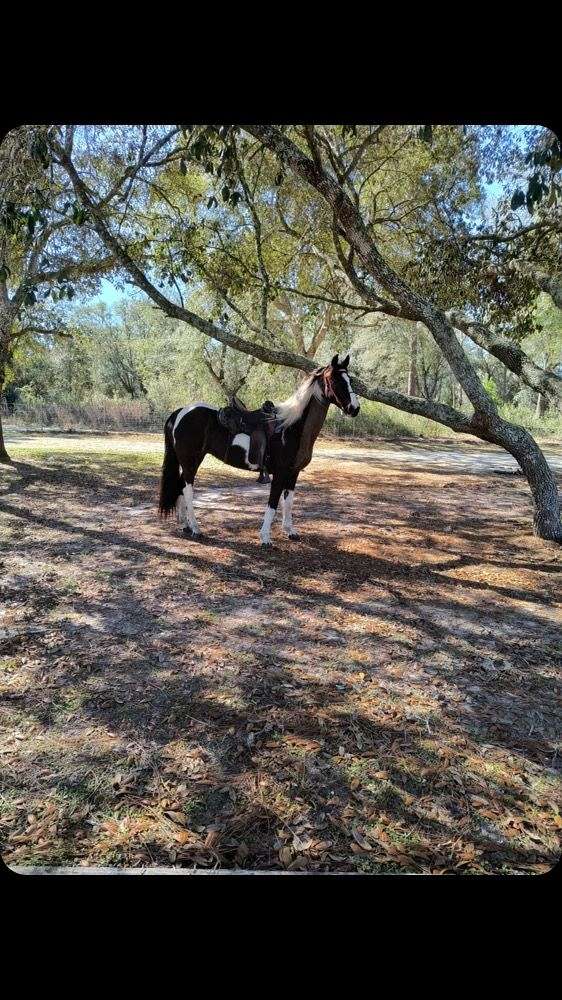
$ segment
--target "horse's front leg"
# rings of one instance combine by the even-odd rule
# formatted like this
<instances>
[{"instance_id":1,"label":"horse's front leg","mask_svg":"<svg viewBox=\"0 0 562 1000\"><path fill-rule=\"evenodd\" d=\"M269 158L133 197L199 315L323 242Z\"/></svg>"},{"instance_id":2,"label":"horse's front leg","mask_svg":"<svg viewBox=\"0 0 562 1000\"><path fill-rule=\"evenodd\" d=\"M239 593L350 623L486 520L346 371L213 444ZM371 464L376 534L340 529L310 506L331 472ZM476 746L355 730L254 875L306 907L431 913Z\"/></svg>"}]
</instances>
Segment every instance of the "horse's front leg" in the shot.
<instances>
[{"instance_id":1,"label":"horse's front leg","mask_svg":"<svg viewBox=\"0 0 562 1000\"><path fill-rule=\"evenodd\" d=\"M271 527L276 514L283 485L283 481L281 477L274 474L269 497L260 534L261 542L263 546L271 546Z\"/></svg>"},{"instance_id":2,"label":"horse's front leg","mask_svg":"<svg viewBox=\"0 0 562 1000\"><path fill-rule=\"evenodd\" d=\"M283 513L282 522L282 529L287 536L291 539L299 539L298 533L294 530L292 516L292 511L294 496L294 491L298 474L287 479L282 494L282 509Z\"/></svg>"}]
</instances>

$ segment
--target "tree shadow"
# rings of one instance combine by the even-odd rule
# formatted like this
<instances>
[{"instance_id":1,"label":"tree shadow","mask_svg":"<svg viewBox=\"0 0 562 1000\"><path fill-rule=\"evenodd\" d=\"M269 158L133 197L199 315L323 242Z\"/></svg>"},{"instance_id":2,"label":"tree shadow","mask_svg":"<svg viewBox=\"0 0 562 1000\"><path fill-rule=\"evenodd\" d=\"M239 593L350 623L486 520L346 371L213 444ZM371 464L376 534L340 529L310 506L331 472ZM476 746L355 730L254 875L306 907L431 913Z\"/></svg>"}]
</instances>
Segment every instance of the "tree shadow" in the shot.
<instances>
[{"instance_id":1,"label":"tree shadow","mask_svg":"<svg viewBox=\"0 0 562 1000\"><path fill-rule=\"evenodd\" d=\"M96 512L129 496L130 482L102 484L71 470L69 479L37 477L31 487L68 485L70 493L60 497L60 514L2 501L1 511L47 535L38 542L41 561L99 570L107 553L119 559L100 593L89 587L62 602L56 579L25 591L32 620L45 619L50 646L34 635L4 643L1 651L27 650L29 683L18 702L18 716L34 725L41 738L73 732L88 742L88 730L115 733L115 750L73 755L60 745L61 761L36 750L36 765L58 768L60 789L82 782L86 764L103 772L140 753L150 761L138 774L134 796L152 796L155 768L174 789L187 783L187 799L197 801L196 825L220 827L215 856L231 864L243 839L253 866L278 868L281 846L287 842L296 858L307 852L297 845L313 836L333 845L311 858L321 868L355 870L351 844L372 835L373 849L360 854L363 861L383 855L385 867L402 871L405 862L393 862L389 844L411 858L414 869L429 863L454 867L469 846L494 866L552 860L548 847L494 841L488 825L479 827L471 800L482 788L458 763L466 747L485 756L487 746L499 747L521 762L550 775L558 729L559 693L553 681L554 645L561 631L540 612L549 602L518 587L450 578L446 571L475 565L476 556L462 551L462 539L472 535L459 529L456 550L431 563L414 562L409 540L397 546L395 558L341 548L341 539L321 524L336 524L347 510L347 525L365 531L365 508L350 510L335 491L325 490L321 510L308 510L316 525L296 548L286 543L267 553L243 533L225 534L223 510L209 511L209 528L217 533L201 548L184 540L168 525L142 522L91 527ZM499 777L486 783L506 809L521 810L532 800ZM390 530L407 525L408 501L376 499ZM523 653L530 661L529 675L517 680L500 672L502 661L519 662ZM33 775L7 771L8 785L33 790ZM98 811L116 807L109 788L91 800ZM81 523L71 523L70 499L78 500L85 512ZM443 764L440 749L457 746L455 767ZM313 486L303 490L303 505L313 509L319 497ZM514 557L512 547L495 563L509 567ZM484 515L478 522L482 531L498 524ZM147 476L135 490L150 491L154 484ZM191 764L190 750L197 749L204 764ZM390 842L375 839L389 829ZM311 823L311 835L296 832ZM44 615L59 605L57 618ZM362 659L353 660L358 642ZM464 789L454 783L459 772Z\"/></svg>"}]
</instances>

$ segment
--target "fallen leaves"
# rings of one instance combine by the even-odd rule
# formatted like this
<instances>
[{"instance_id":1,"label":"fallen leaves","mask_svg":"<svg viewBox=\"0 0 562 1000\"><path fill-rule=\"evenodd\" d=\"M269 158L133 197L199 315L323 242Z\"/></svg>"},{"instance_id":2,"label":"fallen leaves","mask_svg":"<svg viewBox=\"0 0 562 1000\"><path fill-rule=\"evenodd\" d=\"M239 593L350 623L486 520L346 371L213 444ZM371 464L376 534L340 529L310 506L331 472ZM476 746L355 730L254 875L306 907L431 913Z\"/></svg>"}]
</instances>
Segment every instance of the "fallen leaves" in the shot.
<instances>
[{"instance_id":1,"label":"fallen leaves","mask_svg":"<svg viewBox=\"0 0 562 1000\"><path fill-rule=\"evenodd\" d=\"M170 820L175 824L185 826L187 823L187 819L184 813L174 810L166 810L163 815Z\"/></svg>"},{"instance_id":2,"label":"fallen leaves","mask_svg":"<svg viewBox=\"0 0 562 1000\"><path fill-rule=\"evenodd\" d=\"M404 474L384 475L365 464L352 481L361 512L384 489L385 518L342 525L357 536L334 550L332 527L339 510L348 510L351 463L340 463L329 483L311 469L309 482L322 486L302 495L314 541L299 551L281 545L268 569L256 568L254 529L232 512L238 548L231 547L222 513L206 511L216 539L186 562L186 549L149 518L135 521L135 552L131 548L130 516L121 516L113 487L110 510L115 528L111 556L135 591L114 587L102 644L94 615L50 604L48 636L28 636L34 649L2 664L3 762L10 760L8 787L22 787L19 799L1 801L0 823L5 857L81 860L86 853L93 861L294 870L421 870L434 873L499 870L515 856L521 871L548 871L562 828L556 783L551 776L554 689L547 661L556 657L545 618L537 623L509 596L514 586L539 593L555 580L521 536L506 537L504 511L483 548L482 532L438 536L420 525L429 508L434 527L463 516L481 517L483 480L473 489L461 475L443 503L439 476L407 475L408 484L424 483L425 496L404 487ZM65 479L52 466L27 488L34 507L100 523L108 497ZM92 558L78 548L72 563L81 595L101 610L107 591L95 584L95 573L108 557L104 548ZM37 522L37 554L50 560L55 536ZM85 695L84 706L66 710L65 697L74 690ZM16 539L17 572L33 566ZM136 488L152 490L152 474L135 478ZM330 605L337 591L345 616L340 621ZM1 625L26 630L23 620L8 617ZM92 762L87 779L80 771L86 750ZM422 515L414 526L407 516L414 503ZM32 608L43 611L35 581ZM7 614L24 615L24 600ZM518 637L517 615L529 630ZM131 629L115 640L122 620ZM49 590L49 574L42 573L42 588ZM68 557L60 553L59 575ZM186 616L185 594L194 613ZM236 618L247 605L252 614Z\"/></svg>"},{"instance_id":3,"label":"fallen leaves","mask_svg":"<svg viewBox=\"0 0 562 1000\"><path fill-rule=\"evenodd\" d=\"M278 854L281 864L284 868L288 868L291 863L293 859L293 852L291 848L286 845L279 850Z\"/></svg>"},{"instance_id":4,"label":"fallen leaves","mask_svg":"<svg viewBox=\"0 0 562 1000\"><path fill-rule=\"evenodd\" d=\"M352 830L352 835L355 842L364 850L369 852L373 849L371 844L356 826ZM355 845L351 845L352 851Z\"/></svg>"},{"instance_id":5,"label":"fallen leaves","mask_svg":"<svg viewBox=\"0 0 562 1000\"><path fill-rule=\"evenodd\" d=\"M175 841L181 844L185 844L189 842L193 836L191 832L186 830L180 830L175 832L173 836Z\"/></svg>"},{"instance_id":6,"label":"fallen leaves","mask_svg":"<svg viewBox=\"0 0 562 1000\"><path fill-rule=\"evenodd\" d=\"M237 865L242 865L250 853L248 845L243 841L237 848L235 854L235 861Z\"/></svg>"},{"instance_id":7,"label":"fallen leaves","mask_svg":"<svg viewBox=\"0 0 562 1000\"><path fill-rule=\"evenodd\" d=\"M221 835L220 831L216 830L209 830L204 842L204 846L211 849L214 849L221 839Z\"/></svg>"}]
</instances>

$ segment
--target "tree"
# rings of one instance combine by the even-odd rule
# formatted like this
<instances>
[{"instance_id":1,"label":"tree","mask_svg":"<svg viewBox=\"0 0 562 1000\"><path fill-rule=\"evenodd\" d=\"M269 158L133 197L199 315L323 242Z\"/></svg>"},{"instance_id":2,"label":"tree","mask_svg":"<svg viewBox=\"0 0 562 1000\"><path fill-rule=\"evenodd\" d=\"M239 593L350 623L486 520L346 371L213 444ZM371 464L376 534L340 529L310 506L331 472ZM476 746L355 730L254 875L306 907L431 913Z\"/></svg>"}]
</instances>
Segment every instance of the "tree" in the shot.
<instances>
[{"instance_id":1,"label":"tree","mask_svg":"<svg viewBox=\"0 0 562 1000\"><path fill-rule=\"evenodd\" d=\"M381 128L299 128L207 126L201 129L176 127L169 151L157 161L138 155L135 164L114 181L75 160L56 129L48 137L53 158L71 180L77 197L107 251L145 293L168 315L189 324L206 337L265 361L311 371L317 362L280 343L270 325L270 300L276 289L266 251L274 246L278 258L281 254L266 224L275 204L274 184L248 179L249 164L260 161L272 171L292 176L294 193L308 208L310 246L328 275L346 275L349 300L336 300L339 307L367 315L381 314L424 325L466 397L472 412L354 380L354 388L362 395L432 419L505 448L516 458L530 483L535 505L534 529L542 537L560 541L562 537L556 482L539 448L527 431L503 419L479 379L473 358L458 337L458 328L530 386L559 399L561 379L529 359L515 337L509 337L497 319L506 309L515 319L526 310L533 286L528 276L514 271L513 289L484 267L485 251L464 249L495 242L487 231L479 241L468 228L474 184L465 182L461 163L442 174L440 157L425 151L423 139L406 129L402 142L412 151L403 176L408 224L403 221L404 208L389 195L389 208L372 178L385 167L380 155ZM231 250L228 242L213 259L214 271L201 257L201 226L183 226L173 201L169 212L176 225L167 229L169 244L164 251L160 219L151 218L149 236L134 237L144 203L128 182L133 174L154 188L158 181L143 177L142 171L170 164L174 159L201 167L217 186L207 202L209 210L218 209L219 184L224 207L212 230L216 247L228 230L236 249L229 271L219 269ZM228 312L211 320L184 306L178 273L193 260L246 330L244 336L232 328ZM470 135L465 143L460 130L445 129L438 142L459 151L469 162L474 150ZM117 215L109 206L113 192L122 186L129 192L130 215ZM248 217L254 233L255 258L244 259ZM291 257L295 245L285 246L285 273L294 274ZM177 295L161 291L165 268ZM541 235L550 241L555 226L549 221ZM241 237L237 232L241 204L245 214ZM460 227L467 231L455 242L450 236ZM193 205L194 218L201 218L201 205ZM163 254L177 256L165 266ZM500 246L510 241L502 232ZM445 184L445 198L438 197Z\"/></svg>"},{"instance_id":2,"label":"tree","mask_svg":"<svg viewBox=\"0 0 562 1000\"><path fill-rule=\"evenodd\" d=\"M82 207L72 194L72 185L61 173L54 177L44 130L33 128L22 128L9 133L0 147L0 396L6 380L7 370L16 347L24 338L35 338L43 342L68 335L64 328L62 303L73 298L77 291L94 292L101 275L108 272L114 264L111 255L99 254L99 246L91 232L80 228L84 220ZM0 416L0 462L9 461L4 441ZM69 128L66 134L66 149L71 154L74 131Z\"/></svg>"},{"instance_id":3,"label":"tree","mask_svg":"<svg viewBox=\"0 0 562 1000\"><path fill-rule=\"evenodd\" d=\"M349 265L351 270L353 253L357 255L367 277L390 294L404 315L423 323L433 336L473 407L473 414L466 422L467 429L483 439L502 446L515 457L528 479L535 504L534 527L540 537L562 542L562 530L556 481L542 453L529 433L501 418L493 401L484 389L445 312L406 283L382 256L363 219L357 198L351 198L341 181L328 171L323 161L321 144L313 127L304 129L311 156L306 156L296 144L279 130L269 126L250 126L246 130L262 141L280 160L320 193L334 213L334 239L345 239L350 250ZM366 282L354 272L356 287L362 287L365 301L372 301L376 295ZM459 421L457 414L444 421L451 426Z\"/></svg>"},{"instance_id":4,"label":"tree","mask_svg":"<svg viewBox=\"0 0 562 1000\"><path fill-rule=\"evenodd\" d=\"M538 357L545 368L562 371L562 309L555 304L555 298L542 291L536 300L535 311L536 330L529 339L529 345L533 353ZM548 407L548 399L540 390L537 394L536 409L536 414L538 418L542 417Z\"/></svg>"}]
</instances>

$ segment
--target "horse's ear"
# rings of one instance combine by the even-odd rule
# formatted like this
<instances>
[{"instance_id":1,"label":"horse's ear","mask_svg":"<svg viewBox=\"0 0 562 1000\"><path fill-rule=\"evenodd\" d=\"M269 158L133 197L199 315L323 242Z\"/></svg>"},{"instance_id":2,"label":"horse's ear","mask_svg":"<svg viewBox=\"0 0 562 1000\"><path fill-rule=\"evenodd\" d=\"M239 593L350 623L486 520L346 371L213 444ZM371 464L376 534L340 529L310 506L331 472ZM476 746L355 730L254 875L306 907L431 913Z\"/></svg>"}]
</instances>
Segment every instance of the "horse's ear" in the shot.
<instances>
[{"instance_id":1,"label":"horse's ear","mask_svg":"<svg viewBox=\"0 0 562 1000\"><path fill-rule=\"evenodd\" d=\"M334 367L338 366L338 354L335 354L331 361L331 366Z\"/></svg>"},{"instance_id":2,"label":"horse's ear","mask_svg":"<svg viewBox=\"0 0 562 1000\"><path fill-rule=\"evenodd\" d=\"M349 353L339 364L341 368L345 368L347 369L349 363L350 357Z\"/></svg>"}]
</instances>

